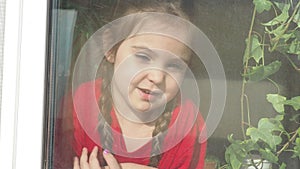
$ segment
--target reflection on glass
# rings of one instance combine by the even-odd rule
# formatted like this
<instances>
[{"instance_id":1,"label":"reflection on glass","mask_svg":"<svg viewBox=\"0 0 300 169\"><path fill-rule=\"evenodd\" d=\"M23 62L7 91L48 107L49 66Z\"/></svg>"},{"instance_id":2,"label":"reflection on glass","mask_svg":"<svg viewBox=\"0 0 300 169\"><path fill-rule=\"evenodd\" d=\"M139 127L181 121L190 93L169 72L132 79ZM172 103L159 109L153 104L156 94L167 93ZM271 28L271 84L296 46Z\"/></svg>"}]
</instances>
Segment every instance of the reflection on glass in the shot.
<instances>
[{"instance_id":1,"label":"reflection on glass","mask_svg":"<svg viewBox=\"0 0 300 169\"><path fill-rule=\"evenodd\" d=\"M257 161L260 166L263 162L275 168L286 164L286 168L299 168L299 113L299 55L297 43L299 42L299 1L280 3L272 0L256 1L219 1L215 0L193 1L178 1L158 2L158 6L151 3L142 1L97 0L80 2L75 0L52 1L54 8L51 12L50 61L51 59L50 106L49 123L47 127L47 157L49 168L74 168L74 158L85 155L89 158L95 156L98 161L95 165L106 166L115 165L107 162L108 155L112 155L123 168L141 167L176 168L210 168L247 167ZM187 23L181 21L188 20L199 28L208 37L219 56L226 75L226 80L219 76L211 76L221 67L204 60L213 56L205 54L205 42L193 39L199 37ZM132 15L124 20L124 14L136 14L140 10L147 12L158 12L172 15ZM225 108L220 104L215 106L216 95L221 98L225 90L226 95ZM214 113L223 115L221 121L212 121ZM219 91L215 87L225 83L228 87ZM264 136L271 133L274 142L269 142ZM245 154L239 153L238 148L251 150ZM276 43L281 48L270 52ZM275 151L275 156L270 155L268 151ZM76 159L75 165L84 164ZM213 125L218 126L215 130L210 130ZM290 45L288 49L284 49L285 44ZM284 32L285 25L290 31ZM292 159L292 151L297 153ZM205 120L207 128L203 130ZM196 41L199 48L194 48ZM283 32L278 32L281 26ZM284 146L289 151L283 151ZM179 18L174 19L174 14Z\"/></svg>"}]
</instances>

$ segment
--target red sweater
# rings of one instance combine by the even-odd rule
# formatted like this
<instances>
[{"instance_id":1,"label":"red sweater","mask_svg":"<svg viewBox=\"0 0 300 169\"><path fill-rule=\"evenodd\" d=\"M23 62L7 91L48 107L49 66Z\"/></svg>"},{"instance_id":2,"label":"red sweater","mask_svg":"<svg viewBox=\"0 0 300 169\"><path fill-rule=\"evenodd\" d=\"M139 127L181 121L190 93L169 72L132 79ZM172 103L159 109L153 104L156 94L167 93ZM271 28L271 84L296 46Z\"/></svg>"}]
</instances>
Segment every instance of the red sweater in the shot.
<instances>
[{"instance_id":1,"label":"red sweater","mask_svg":"<svg viewBox=\"0 0 300 169\"><path fill-rule=\"evenodd\" d=\"M205 154L206 150L206 142L199 143L199 133L205 131L204 126L204 121L202 117L191 101L184 101L181 105L175 108L173 112L168 131L163 143L163 147L169 147L164 152L159 163L158 168L165 169L202 169L204 165ZM85 147L91 152L94 146L98 146L100 149L100 136L97 130L99 106L98 106L97 101L101 94L99 89L101 84L100 80L93 82L89 82L81 85L75 93L73 98L74 108L73 115L74 137L73 147L78 157L79 155L80 157L82 148ZM123 137L113 136L113 152L117 152L128 153L125 156L115 155L116 159L120 163L130 162L145 165L149 164L152 146L151 142L146 143L145 145L133 152L127 152ZM121 134L122 132L114 111L113 109L111 113L112 121L111 127L114 131ZM141 155L141 158L132 158L135 154ZM98 156L102 156L100 152Z\"/></svg>"}]
</instances>

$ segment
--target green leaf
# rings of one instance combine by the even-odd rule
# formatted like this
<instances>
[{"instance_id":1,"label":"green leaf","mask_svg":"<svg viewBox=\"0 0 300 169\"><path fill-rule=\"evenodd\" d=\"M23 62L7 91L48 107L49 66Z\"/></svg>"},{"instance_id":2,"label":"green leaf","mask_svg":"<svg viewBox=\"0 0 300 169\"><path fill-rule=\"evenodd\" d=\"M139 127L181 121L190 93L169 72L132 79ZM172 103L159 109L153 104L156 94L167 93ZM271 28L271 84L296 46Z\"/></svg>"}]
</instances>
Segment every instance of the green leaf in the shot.
<instances>
[{"instance_id":1,"label":"green leaf","mask_svg":"<svg viewBox=\"0 0 300 169\"><path fill-rule=\"evenodd\" d=\"M253 59L257 62L255 63L259 63L260 59L264 57L263 56L262 44L260 43L257 35L253 35L252 37L251 35L251 43L249 44L248 45L249 41L247 37L246 42L247 47L245 51L244 59L244 63L247 59L248 61L251 58L255 58ZM250 53L248 56L249 50L249 45L251 48Z\"/></svg>"},{"instance_id":2,"label":"green leaf","mask_svg":"<svg viewBox=\"0 0 300 169\"><path fill-rule=\"evenodd\" d=\"M271 31L268 27L265 27L265 31L270 34L274 34L276 39L277 38L279 37L277 36L282 36L283 32L284 34L285 29L284 24L283 24L279 26L274 29L272 27Z\"/></svg>"},{"instance_id":3,"label":"green leaf","mask_svg":"<svg viewBox=\"0 0 300 169\"><path fill-rule=\"evenodd\" d=\"M295 16L294 16L292 21L298 25L299 28L300 26L300 10L298 10L298 11Z\"/></svg>"},{"instance_id":4,"label":"green leaf","mask_svg":"<svg viewBox=\"0 0 300 169\"><path fill-rule=\"evenodd\" d=\"M294 151L293 149L294 152L293 157L297 157L300 158L300 138L296 138L295 142Z\"/></svg>"},{"instance_id":5,"label":"green leaf","mask_svg":"<svg viewBox=\"0 0 300 169\"><path fill-rule=\"evenodd\" d=\"M235 169L236 168L240 168L245 157L246 157L246 153L242 145L242 142L239 140L235 140L233 139L233 135L230 135L228 138L228 139L231 143L231 145L228 145L230 146L226 148L225 157L226 162L230 164L231 167Z\"/></svg>"},{"instance_id":6,"label":"green leaf","mask_svg":"<svg viewBox=\"0 0 300 169\"><path fill-rule=\"evenodd\" d=\"M262 65L254 67L251 68L247 73L247 74L242 75L247 78L248 78L249 81L260 81L277 72L279 69L281 65L281 62L279 61L275 61L266 66Z\"/></svg>"},{"instance_id":7,"label":"green leaf","mask_svg":"<svg viewBox=\"0 0 300 169\"><path fill-rule=\"evenodd\" d=\"M276 94L268 94L267 97L268 102L272 103L273 107L276 111L280 113L284 113L284 105L283 101L287 100L286 99L286 97Z\"/></svg>"},{"instance_id":8,"label":"green leaf","mask_svg":"<svg viewBox=\"0 0 300 169\"><path fill-rule=\"evenodd\" d=\"M288 34L283 34L279 40L275 49L277 51L281 53L285 54L287 53L289 49L289 45L287 43L288 39L289 41L288 36L285 36ZM292 37L291 35L290 37Z\"/></svg>"},{"instance_id":9,"label":"green leaf","mask_svg":"<svg viewBox=\"0 0 300 169\"><path fill-rule=\"evenodd\" d=\"M267 11L269 11L272 5L272 3L268 0L253 0L253 2L255 6L258 13L261 13L266 10Z\"/></svg>"},{"instance_id":10,"label":"green leaf","mask_svg":"<svg viewBox=\"0 0 300 169\"><path fill-rule=\"evenodd\" d=\"M247 133L247 135L251 137L251 139L252 139L257 142L259 141L263 141L265 143L273 150L275 150L276 146L276 145L280 144L282 140L281 139L279 136L275 136L268 132L260 130L261 129L253 128L248 128Z\"/></svg>"},{"instance_id":11,"label":"green leaf","mask_svg":"<svg viewBox=\"0 0 300 169\"><path fill-rule=\"evenodd\" d=\"M293 40L291 44L290 43L288 53L292 54L296 54L299 55L300 53L300 40L299 42L296 38L295 40Z\"/></svg>"},{"instance_id":12,"label":"green leaf","mask_svg":"<svg viewBox=\"0 0 300 169\"><path fill-rule=\"evenodd\" d=\"M287 164L283 163L281 164L279 169L286 169L286 165Z\"/></svg>"},{"instance_id":13,"label":"green leaf","mask_svg":"<svg viewBox=\"0 0 300 169\"><path fill-rule=\"evenodd\" d=\"M281 36L282 40L283 38L285 43L286 42L292 38L295 38L295 32L290 32L292 33L286 33Z\"/></svg>"},{"instance_id":14,"label":"green leaf","mask_svg":"<svg viewBox=\"0 0 300 169\"><path fill-rule=\"evenodd\" d=\"M255 142L262 141L268 145L274 151L276 150L276 146L281 143L282 140L280 136L274 134L275 131L282 131L283 129L282 125L277 121L272 120L274 119L265 118L261 118L258 124L258 128L253 127L249 127L246 132L246 135L250 136L253 141Z\"/></svg>"},{"instance_id":15,"label":"green leaf","mask_svg":"<svg viewBox=\"0 0 300 169\"><path fill-rule=\"evenodd\" d=\"M232 154L230 157L230 163L232 167L232 168L237 169L241 167L242 163L241 164L240 160L238 160L235 154Z\"/></svg>"},{"instance_id":16,"label":"green leaf","mask_svg":"<svg viewBox=\"0 0 300 169\"><path fill-rule=\"evenodd\" d=\"M297 30L293 31L293 35L295 36L298 41L300 41L300 32L297 28Z\"/></svg>"},{"instance_id":17,"label":"green leaf","mask_svg":"<svg viewBox=\"0 0 300 169\"><path fill-rule=\"evenodd\" d=\"M290 7L290 3L282 3L274 1L274 3L279 10L280 8L280 11L288 10Z\"/></svg>"},{"instance_id":18,"label":"green leaf","mask_svg":"<svg viewBox=\"0 0 300 169\"><path fill-rule=\"evenodd\" d=\"M295 144L293 151L294 153L292 157L296 157L300 158L300 129L299 127L297 131L298 135L295 140L294 144Z\"/></svg>"},{"instance_id":19,"label":"green leaf","mask_svg":"<svg viewBox=\"0 0 300 169\"><path fill-rule=\"evenodd\" d=\"M288 53L292 54L296 54L298 58L299 61L300 59L300 31L299 29L295 29L297 30L292 31L292 36L290 37L294 39L288 46L289 48L287 52Z\"/></svg>"},{"instance_id":20,"label":"green leaf","mask_svg":"<svg viewBox=\"0 0 300 169\"><path fill-rule=\"evenodd\" d=\"M267 160L272 163L276 163L278 161L278 157L275 155L276 154L269 149L267 148L265 149L260 149L260 153L262 158Z\"/></svg>"},{"instance_id":21,"label":"green leaf","mask_svg":"<svg viewBox=\"0 0 300 169\"><path fill-rule=\"evenodd\" d=\"M294 114L289 120L293 122L299 123L298 122L300 118L300 114Z\"/></svg>"},{"instance_id":22,"label":"green leaf","mask_svg":"<svg viewBox=\"0 0 300 169\"><path fill-rule=\"evenodd\" d=\"M296 111L300 109L300 96L295 96L297 97L293 97L292 99L284 101L283 103L286 105L289 105L293 107Z\"/></svg>"},{"instance_id":23,"label":"green leaf","mask_svg":"<svg viewBox=\"0 0 300 169\"><path fill-rule=\"evenodd\" d=\"M284 119L284 115L280 114L281 115L276 115L273 119L278 121L282 121Z\"/></svg>"},{"instance_id":24,"label":"green leaf","mask_svg":"<svg viewBox=\"0 0 300 169\"><path fill-rule=\"evenodd\" d=\"M229 137L228 135L228 139L231 144L226 148L225 157L226 162L234 169L239 168L243 165L245 159L250 152L254 150L258 150L259 149L259 145L255 143L251 140L250 139L241 141L242 140L236 140L234 139L232 133Z\"/></svg>"},{"instance_id":25,"label":"green leaf","mask_svg":"<svg viewBox=\"0 0 300 169\"><path fill-rule=\"evenodd\" d=\"M288 19L289 17L289 13L288 13L290 6L289 4L281 4L283 5L282 12L282 13L274 18L268 22L267 23L263 23L262 25L267 26L273 26L279 24L285 23ZM279 2L278 4L280 4Z\"/></svg>"},{"instance_id":26,"label":"green leaf","mask_svg":"<svg viewBox=\"0 0 300 169\"><path fill-rule=\"evenodd\" d=\"M281 125L281 120L276 118L263 118L259 121L258 126L259 129L267 130L273 134L275 134L271 132L273 131L285 132L285 130L282 124Z\"/></svg>"}]
</instances>

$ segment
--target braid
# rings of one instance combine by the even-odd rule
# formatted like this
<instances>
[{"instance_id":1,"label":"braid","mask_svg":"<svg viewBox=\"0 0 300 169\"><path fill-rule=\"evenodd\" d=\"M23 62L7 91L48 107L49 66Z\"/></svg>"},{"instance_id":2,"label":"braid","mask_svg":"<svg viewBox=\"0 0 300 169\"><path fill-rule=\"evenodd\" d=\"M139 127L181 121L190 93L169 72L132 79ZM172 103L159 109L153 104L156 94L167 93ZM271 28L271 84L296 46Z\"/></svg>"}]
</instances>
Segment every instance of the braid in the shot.
<instances>
[{"instance_id":1,"label":"braid","mask_svg":"<svg viewBox=\"0 0 300 169\"><path fill-rule=\"evenodd\" d=\"M162 156L161 153L161 146L166 133L162 133L167 130L171 119L173 109L175 108L177 100L175 96L175 98L167 104L165 111L157 120L155 124L155 127L152 133L153 140L152 143L152 149L151 156L149 164L149 166L156 167L157 167L160 160Z\"/></svg>"},{"instance_id":2,"label":"braid","mask_svg":"<svg viewBox=\"0 0 300 169\"><path fill-rule=\"evenodd\" d=\"M113 73L113 65L105 59L101 62L100 68L100 72L102 77L101 94L99 101L99 103L101 115L98 116L99 120L98 129L99 132L101 137L100 137L103 148L111 150L113 141L111 129L110 127L111 123L111 118L110 114L112 107L112 97L110 91L111 93L111 81Z\"/></svg>"}]
</instances>

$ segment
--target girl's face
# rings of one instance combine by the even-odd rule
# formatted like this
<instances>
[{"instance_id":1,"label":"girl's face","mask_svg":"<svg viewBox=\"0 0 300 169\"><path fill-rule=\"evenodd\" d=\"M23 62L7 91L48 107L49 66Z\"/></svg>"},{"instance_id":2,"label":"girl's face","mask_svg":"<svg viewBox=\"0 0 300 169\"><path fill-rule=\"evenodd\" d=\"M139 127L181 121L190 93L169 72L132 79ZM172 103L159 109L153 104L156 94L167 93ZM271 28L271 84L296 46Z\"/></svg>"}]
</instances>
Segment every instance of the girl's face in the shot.
<instances>
[{"instance_id":1,"label":"girl's face","mask_svg":"<svg viewBox=\"0 0 300 169\"><path fill-rule=\"evenodd\" d=\"M124 109L125 103L130 106L131 110L134 110L138 112L147 112L162 107L176 96L179 90L180 83L182 82L190 57L189 52L186 46L180 42L176 40L166 36L150 34L146 34L142 35L137 35L123 41L119 47L114 58L108 58L109 61L114 63L113 92L113 96L115 104L123 104L124 106L119 107L121 110L128 111L128 109Z\"/></svg>"}]
</instances>

